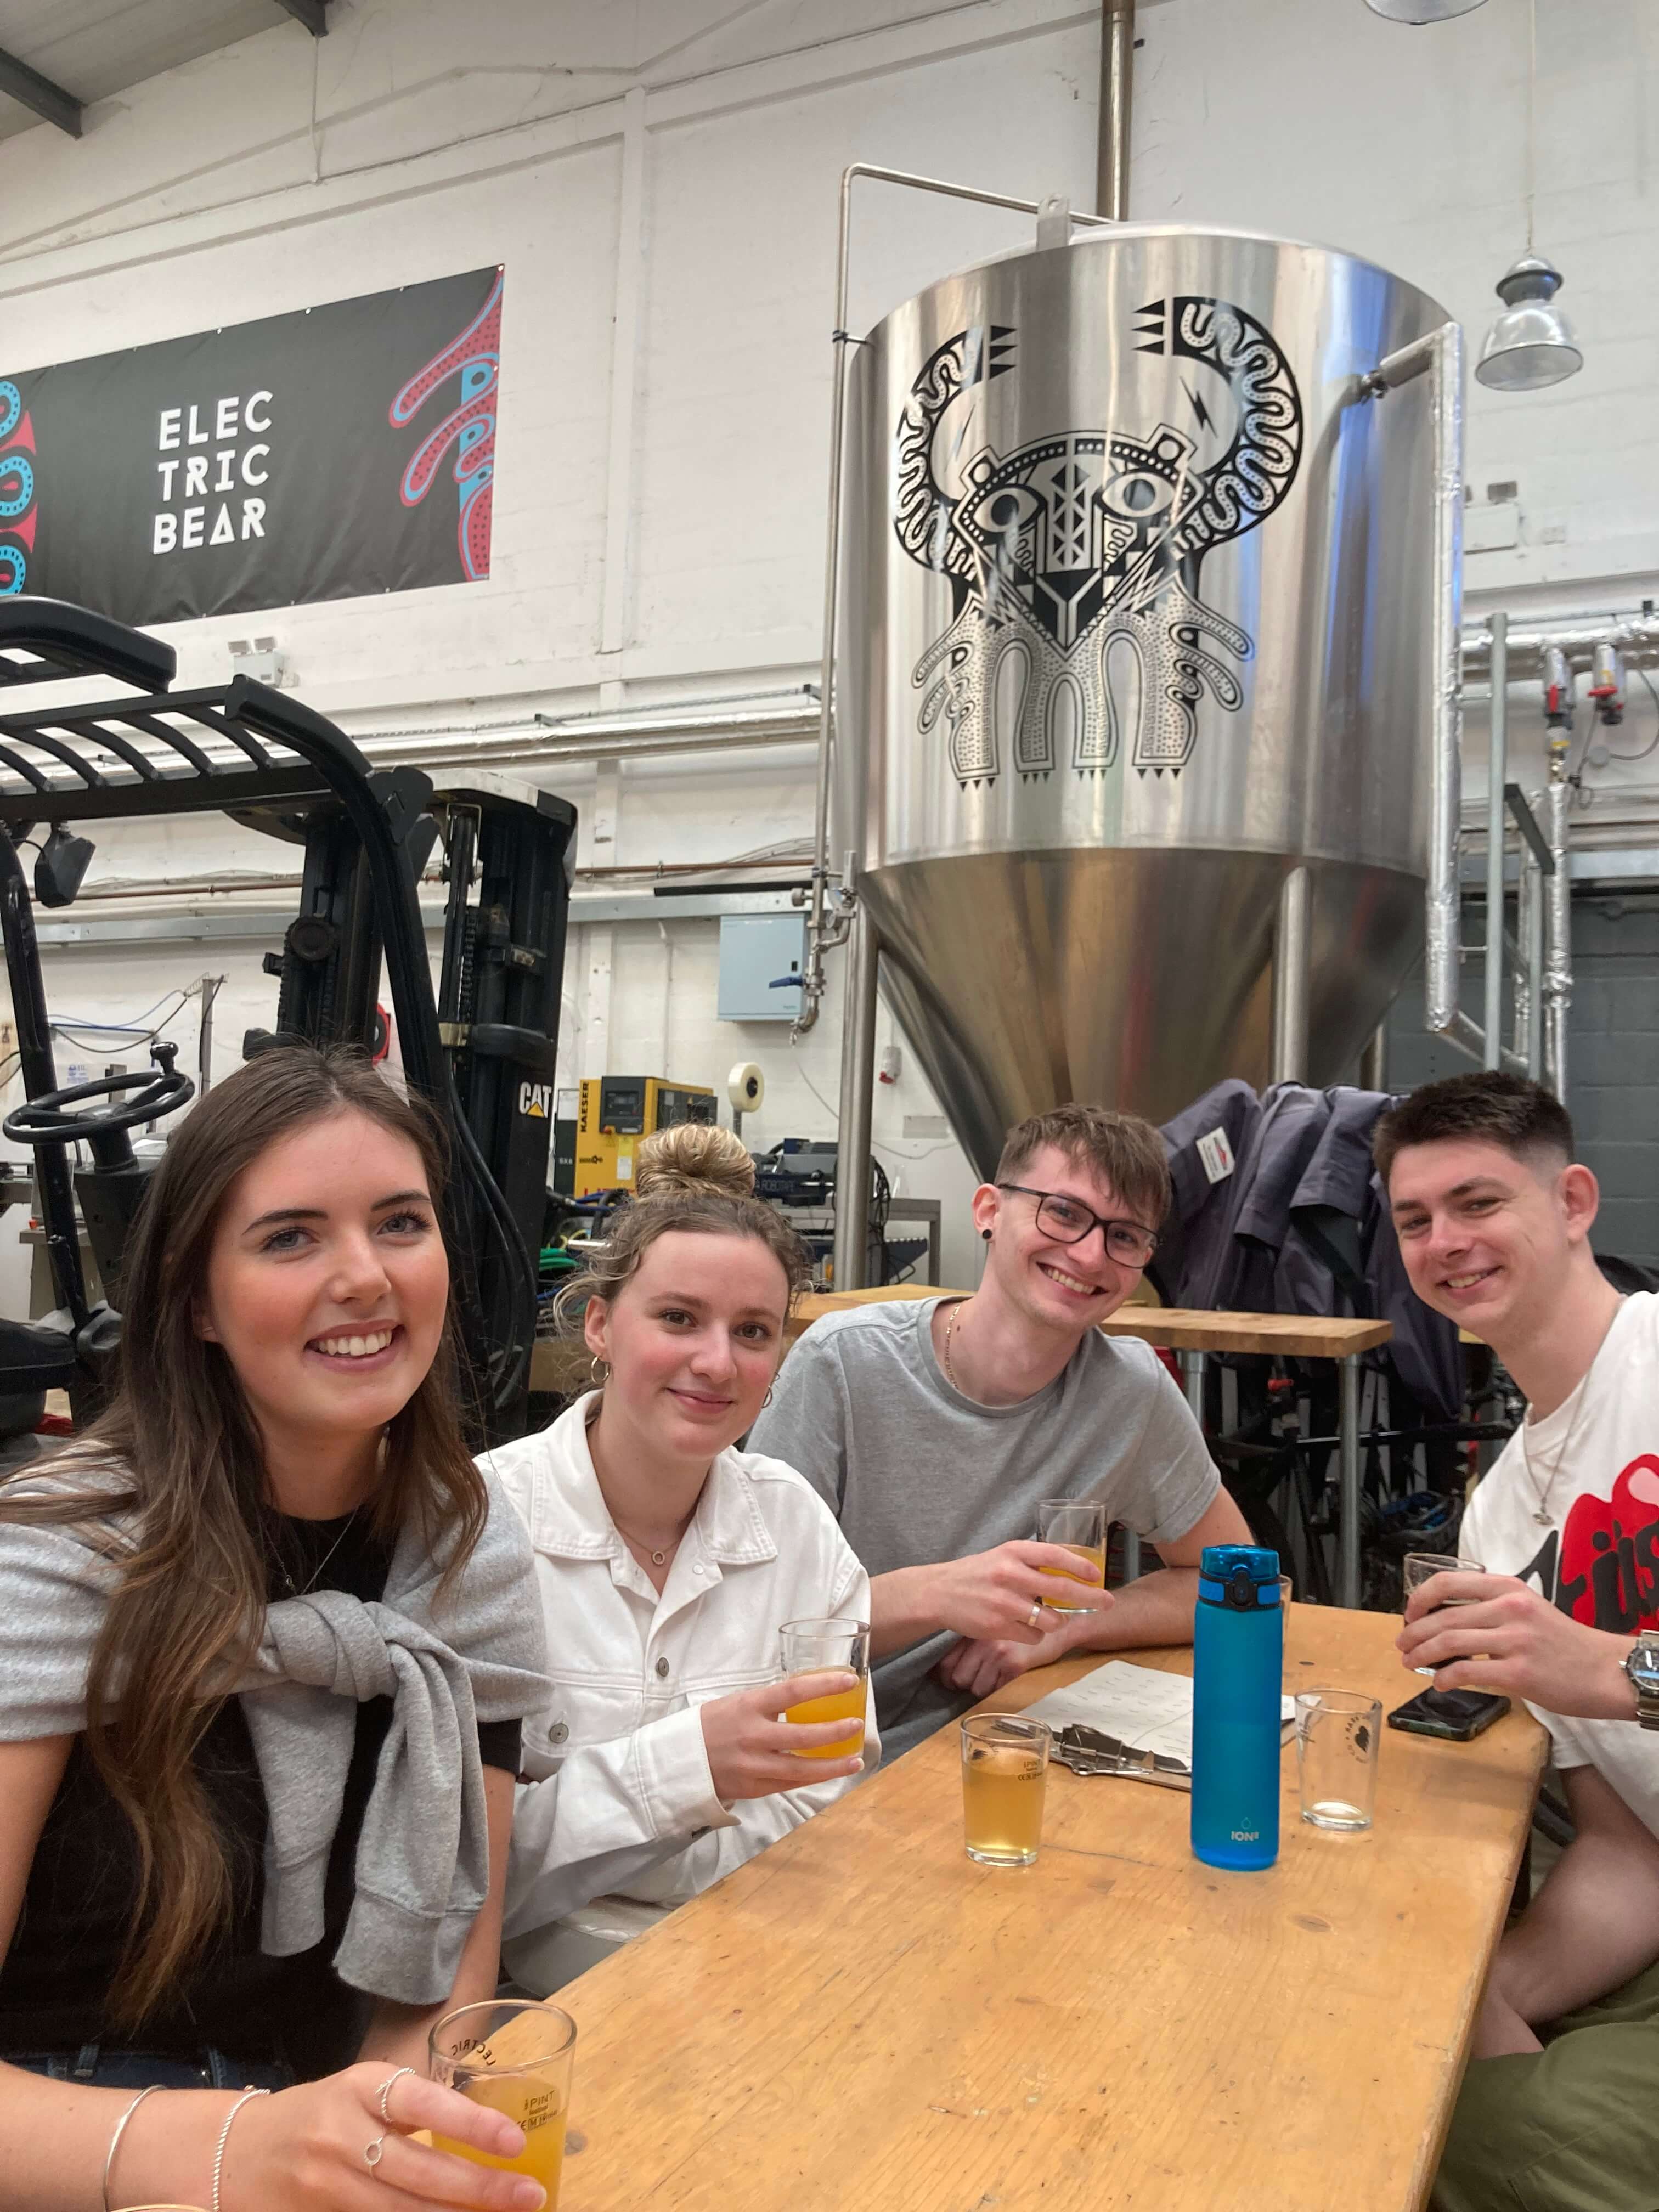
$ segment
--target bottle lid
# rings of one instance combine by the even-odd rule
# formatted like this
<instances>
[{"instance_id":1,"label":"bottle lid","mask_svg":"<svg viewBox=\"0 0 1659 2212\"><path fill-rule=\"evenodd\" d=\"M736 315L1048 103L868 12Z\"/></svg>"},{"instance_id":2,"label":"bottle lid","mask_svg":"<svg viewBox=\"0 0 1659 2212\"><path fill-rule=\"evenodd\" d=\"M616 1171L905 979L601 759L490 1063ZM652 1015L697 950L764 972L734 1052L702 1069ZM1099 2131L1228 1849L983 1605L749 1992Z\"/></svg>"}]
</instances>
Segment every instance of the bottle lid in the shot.
<instances>
[{"instance_id":1,"label":"bottle lid","mask_svg":"<svg viewBox=\"0 0 1659 2212\"><path fill-rule=\"evenodd\" d=\"M1206 1546L1200 1558L1199 1595L1201 1601L1243 1611L1279 1605L1279 1565L1277 1552L1269 1548L1240 1545Z\"/></svg>"}]
</instances>

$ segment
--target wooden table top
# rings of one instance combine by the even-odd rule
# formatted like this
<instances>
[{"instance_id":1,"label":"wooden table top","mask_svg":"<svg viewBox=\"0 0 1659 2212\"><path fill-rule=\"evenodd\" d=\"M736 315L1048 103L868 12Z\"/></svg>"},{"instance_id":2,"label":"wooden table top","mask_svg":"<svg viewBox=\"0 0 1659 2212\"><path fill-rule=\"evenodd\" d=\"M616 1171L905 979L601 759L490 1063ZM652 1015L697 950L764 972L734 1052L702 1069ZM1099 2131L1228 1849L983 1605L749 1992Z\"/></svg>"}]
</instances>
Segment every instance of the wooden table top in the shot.
<instances>
[{"instance_id":1,"label":"wooden table top","mask_svg":"<svg viewBox=\"0 0 1659 2212\"><path fill-rule=\"evenodd\" d=\"M1158 1348L1334 1358L1367 1351L1392 1339L1392 1326L1387 1321L1271 1314L1237 1313L1136 1305L1125 1305L1098 1326L1109 1335L1136 1337ZM810 1294L800 1298L786 1331L791 1343L824 1315L866 1304L954 1295L934 1287L909 1283L872 1290Z\"/></svg>"},{"instance_id":2,"label":"wooden table top","mask_svg":"<svg viewBox=\"0 0 1659 2212\"><path fill-rule=\"evenodd\" d=\"M1369 1350L1392 1339L1392 1324L1384 1320L1163 1308L1123 1308L1098 1325L1108 1335L1136 1337L1162 1349L1338 1358Z\"/></svg>"},{"instance_id":3,"label":"wooden table top","mask_svg":"<svg viewBox=\"0 0 1659 2212\"><path fill-rule=\"evenodd\" d=\"M1515 1879L1544 1748L1544 1734L1522 1710L1467 1746L1384 1732L1375 1829L1357 1837L1320 1834L1298 1820L1294 1749L1285 1752L1282 1856L1265 1874L1221 1873L1189 1856L1186 1795L1051 1770L1041 1858L1028 1870L977 1867L963 1851L957 1729L949 1727L557 1995L580 2028L562 2212L1419 2212L1432 2177L1482 1983ZM1417 1687L1393 1650L1395 1617L1297 1606L1288 1620L1287 1679L1368 1689L1395 1707ZM1098 1662L1082 1659L1026 1676L989 1703L1017 1708ZM1143 1662L1188 1672L1189 1650L1127 1654Z\"/></svg>"}]
</instances>

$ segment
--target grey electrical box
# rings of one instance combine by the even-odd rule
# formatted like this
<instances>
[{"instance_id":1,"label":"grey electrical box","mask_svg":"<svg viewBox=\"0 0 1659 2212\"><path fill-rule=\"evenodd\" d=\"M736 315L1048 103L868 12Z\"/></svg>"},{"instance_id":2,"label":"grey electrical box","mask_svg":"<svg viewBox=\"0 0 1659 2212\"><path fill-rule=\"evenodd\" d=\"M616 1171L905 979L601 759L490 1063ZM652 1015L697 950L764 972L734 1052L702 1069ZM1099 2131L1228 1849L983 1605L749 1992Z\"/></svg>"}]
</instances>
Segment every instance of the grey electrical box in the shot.
<instances>
[{"instance_id":1,"label":"grey electrical box","mask_svg":"<svg viewBox=\"0 0 1659 2212\"><path fill-rule=\"evenodd\" d=\"M802 1006L800 982L805 963L806 921L804 915L721 916L720 926L717 1016L720 1019L744 1023L793 1020Z\"/></svg>"}]
</instances>

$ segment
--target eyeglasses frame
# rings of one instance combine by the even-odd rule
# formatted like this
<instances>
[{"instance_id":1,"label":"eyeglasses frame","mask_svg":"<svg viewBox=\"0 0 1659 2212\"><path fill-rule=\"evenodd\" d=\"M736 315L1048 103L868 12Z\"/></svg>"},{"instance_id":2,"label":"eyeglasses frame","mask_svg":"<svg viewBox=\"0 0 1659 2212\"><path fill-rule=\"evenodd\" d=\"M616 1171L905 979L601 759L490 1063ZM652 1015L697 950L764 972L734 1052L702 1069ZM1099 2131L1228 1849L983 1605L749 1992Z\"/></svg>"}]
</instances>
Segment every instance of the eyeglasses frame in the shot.
<instances>
[{"instance_id":1,"label":"eyeglasses frame","mask_svg":"<svg viewBox=\"0 0 1659 2212\"><path fill-rule=\"evenodd\" d=\"M1082 1243L1097 1227L1101 1231L1108 1257L1112 1257L1109 1239L1109 1232L1114 1227L1131 1231L1147 1240L1151 1247L1145 1260L1133 1264L1143 1269L1157 1253L1159 1235L1138 1221L1126 1218L1109 1218L1099 1215L1069 1194L1055 1193L1011 1182L997 1182L994 1186L996 1189L1034 1196L1039 1202L1037 1209L1040 1227L1042 1200L1057 1200L1089 1215L1089 1224L1076 1238L1055 1237L1052 1240L1067 1246ZM1127 1265L1132 1263L1118 1261L1116 1264Z\"/></svg>"}]
</instances>

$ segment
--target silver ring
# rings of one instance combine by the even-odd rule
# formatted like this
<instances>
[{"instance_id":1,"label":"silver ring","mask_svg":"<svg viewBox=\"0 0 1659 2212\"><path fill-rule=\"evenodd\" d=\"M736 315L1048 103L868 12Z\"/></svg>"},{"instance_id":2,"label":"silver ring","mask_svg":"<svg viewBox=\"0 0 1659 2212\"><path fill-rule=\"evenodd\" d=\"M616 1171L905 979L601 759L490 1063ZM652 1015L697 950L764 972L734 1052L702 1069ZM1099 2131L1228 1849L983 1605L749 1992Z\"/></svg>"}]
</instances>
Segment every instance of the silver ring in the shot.
<instances>
[{"instance_id":1,"label":"silver ring","mask_svg":"<svg viewBox=\"0 0 1659 2212\"><path fill-rule=\"evenodd\" d=\"M382 2134L369 2143L365 2148L363 2154L365 2163L372 2169L378 2167L382 2159L386 2136Z\"/></svg>"},{"instance_id":2,"label":"silver ring","mask_svg":"<svg viewBox=\"0 0 1659 2212\"><path fill-rule=\"evenodd\" d=\"M380 2087L377 2100L380 2118L391 2126L388 2107L389 2094L397 2080L404 2074L413 2075L415 2069L405 2064L396 2069Z\"/></svg>"},{"instance_id":3,"label":"silver ring","mask_svg":"<svg viewBox=\"0 0 1659 2212\"><path fill-rule=\"evenodd\" d=\"M1031 1610L1028 1616L1027 1626L1031 1628L1035 1628L1044 1608L1044 1603L1042 1600L1033 1601Z\"/></svg>"}]
</instances>

